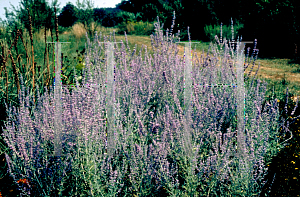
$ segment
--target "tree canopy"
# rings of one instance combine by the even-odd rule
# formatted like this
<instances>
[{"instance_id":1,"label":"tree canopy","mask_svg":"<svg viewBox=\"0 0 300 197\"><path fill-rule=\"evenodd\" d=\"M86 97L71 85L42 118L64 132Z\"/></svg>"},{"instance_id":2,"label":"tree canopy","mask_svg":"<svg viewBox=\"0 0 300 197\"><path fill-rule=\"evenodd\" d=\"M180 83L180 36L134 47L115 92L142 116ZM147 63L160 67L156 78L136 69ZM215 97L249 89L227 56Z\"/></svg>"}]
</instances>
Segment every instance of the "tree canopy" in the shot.
<instances>
[{"instance_id":1,"label":"tree canopy","mask_svg":"<svg viewBox=\"0 0 300 197\"><path fill-rule=\"evenodd\" d=\"M17 9L12 5L11 5L14 11L15 12L9 12L7 8L5 6L5 13L6 17L8 20L6 21L7 27L11 32L12 30L12 36L15 36L16 30L17 28L22 30L24 26L29 32L29 17L27 8L29 9L29 13L31 17L32 25L32 29L33 33L37 32L38 31L43 27L46 25L47 28L52 27L54 27L54 6L58 7L58 0L53 1L51 6L44 0L21 0L19 9ZM59 7L56 11L60 11Z\"/></svg>"},{"instance_id":2,"label":"tree canopy","mask_svg":"<svg viewBox=\"0 0 300 197\"><path fill-rule=\"evenodd\" d=\"M258 39L258 48L261 48L260 54L271 54L280 53L274 48L279 47L288 48L285 53L292 53L296 43L300 46L299 33L299 18L298 16L300 4L295 0L251 0L247 1L237 0L230 0L226 1L220 0L191 0L187 1L177 0L124 0L112 9L94 8L89 0L81 2L78 0L75 6L69 2L61 11L57 8L59 14L59 25L66 27L72 26L75 21L82 22L87 30L91 33L91 22L96 21L107 26L115 26L121 21L127 20L128 12L141 16L141 20L151 22L156 21L158 16L161 23L164 23L163 30L172 27L173 11L175 11L176 17L175 21L176 25L173 29L173 34L180 30L181 40L188 40L187 27L190 26L190 33L193 40L199 40L208 41L204 29L206 25L216 25L220 26L221 22L226 25L230 25L230 19L233 18L233 21L238 21L245 26L238 33L243 36L243 40L248 41ZM16 15L13 12L9 13L6 9L7 24L12 30L23 25L28 30L29 24L27 8L29 8L32 19L32 26L34 32L40 29L43 25L54 26L54 11L53 6L57 6L57 0L54 1L50 7L45 0L21 0L21 6L18 10L14 8ZM278 41L273 40L270 35L274 35L278 37L287 39L278 46ZM121 20L120 17L126 17ZM121 11L126 11L121 14Z\"/></svg>"},{"instance_id":3,"label":"tree canopy","mask_svg":"<svg viewBox=\"0 0 300 197\"><path fill-rule=\"evenodd\" d=\"M62 11L58 17L58 23L60 26L67 27L73 26L73 25L78 19L77 15L75 14L79 11L77 9L72 3L68 2L62 9Z\"/></svg>"}]
</instances>

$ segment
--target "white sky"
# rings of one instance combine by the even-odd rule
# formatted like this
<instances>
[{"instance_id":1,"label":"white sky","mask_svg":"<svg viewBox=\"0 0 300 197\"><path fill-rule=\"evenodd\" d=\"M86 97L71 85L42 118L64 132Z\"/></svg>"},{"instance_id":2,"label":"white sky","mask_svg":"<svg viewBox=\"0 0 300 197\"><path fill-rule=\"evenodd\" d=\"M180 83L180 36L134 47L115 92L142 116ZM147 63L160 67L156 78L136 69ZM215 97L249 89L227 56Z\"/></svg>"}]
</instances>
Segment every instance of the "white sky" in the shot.
<instances>
[{"instance_id":1,"label":"white sky","mask_svg":"<svg viewBox=\"0 0 300 197\"><path fill-rule=\"evenodd\" d=\"M10 3L17 9L20 8L20 4L21 0L0 0L0 17L2 20L6 20L4 7L7 7L8 11L13 11L13 9ZM115 8L116 4L121 3L121 0L92 0L90 1L94 4L94 8ZM61 9L68 3L66 2L71 2L72 4L76 6L76 4L77 0L58 0L59 8ZM47 1L50 6L53 0L46 0L46 3ZM80 4L81 3L85 0L79 0Z\"/></svg>"}]
</instances>

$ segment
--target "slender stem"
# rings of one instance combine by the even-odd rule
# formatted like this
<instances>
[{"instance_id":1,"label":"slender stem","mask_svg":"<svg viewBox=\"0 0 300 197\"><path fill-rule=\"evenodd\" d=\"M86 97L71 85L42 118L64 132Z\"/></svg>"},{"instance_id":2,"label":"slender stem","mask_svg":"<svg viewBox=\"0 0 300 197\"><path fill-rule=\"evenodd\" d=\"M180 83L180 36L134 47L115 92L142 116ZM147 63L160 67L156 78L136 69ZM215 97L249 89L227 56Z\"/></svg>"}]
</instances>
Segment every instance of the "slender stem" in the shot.
<instances>
[{"instance_id":1,"label":"slender stem","mask_svg":"<svg viewBox=\"0 0 300 197\"><path fill-rule=\"evenodd\" d=\"M35 104L35 95L34 97L35 93L34 95L35 87L35 80L34 78L35 74L34 59L34 51L33 42L32 27L32 23L30 13L28 8L27 8L29 20L30 23L29 26L30 39L31 43L32 57L32 76L33 74L32 78L33 92L33 99Z\"/></svg>"}]
</instances>

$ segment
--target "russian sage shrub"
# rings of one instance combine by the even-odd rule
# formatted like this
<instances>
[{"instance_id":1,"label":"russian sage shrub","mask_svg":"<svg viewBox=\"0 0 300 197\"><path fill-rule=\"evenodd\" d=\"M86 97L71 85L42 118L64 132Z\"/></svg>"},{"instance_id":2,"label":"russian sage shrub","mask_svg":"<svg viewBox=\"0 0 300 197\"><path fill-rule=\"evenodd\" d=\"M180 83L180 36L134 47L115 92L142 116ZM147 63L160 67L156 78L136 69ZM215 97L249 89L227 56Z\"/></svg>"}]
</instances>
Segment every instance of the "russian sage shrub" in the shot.
<instances>
[{"instance_id":1,"label":"russian sage shrub","mask_svg":"<svg viewBox=\"0 0 300 197\"><path fill-rule=\"evenodd\" d=\"M81 194L92 196L123 196L127 195L148 196L156 196L165 192L165 196L229 196L233 195L250 196L259 194L264 184L263 178L267 170L265 158L275 155L278 148L284 146L278 142L278 107L276 99L261 110L266 85L257 80L255 87L246 80L244 150L246 157L240 159L236 153L237 142L235 117L236 111L235 89L226 87L209 87L202 84L225 83L236 80L233 62L235 57L232 48L230 57L228 45L223 43L224 51L211 44L212 51L199 58L194 53L192 78L193 82L191 109L191 118L187 121L184 116L183 88L185 63L178 55L178 44L173 41L179 38L180 31L175 37L167 31L164 37L159 21L155 25L155 34L150 36L154 55L150 57L145 46L144 56L142 56L142 48L138 55L129 48L126 33L125 37L127 46L122 42L121 47L116 43L114 45L115 88L114 113L115 120L113 154L106 154L106 131L105 122L106 110L105 69L106 64L101 61L107 50L107 45L101 42L101 35L96 32L93 44L87 36L86 51L86 66L83 70L82 87L76 88L70 93L67 88L63 88L61 101L63 112L62 119L63 143L63 156L56 161L59 168L54 169L46 150L53 148L54 138L54 93L39 96L37 104L31 111L33 116L29 114L30 98L26 97L24 102L24 89L20 96L20 111L7 107L10 116L5 126L3 137L13 153L6 155L10 172L16 182L20 178L29 178L39 189L34 195L53 196L53 191L66 196ZM103 36L103 42L116 42L111 38ZM222 129L224 122L229 123L229 128ZM66 188L70 188L70 183L73 188L66 195ZM218 57L222 57L223 62L218 62ZM171 31L174 25L175 14ZM101 87L94 84L103 84Z\"/></svg>"}]
</instances>

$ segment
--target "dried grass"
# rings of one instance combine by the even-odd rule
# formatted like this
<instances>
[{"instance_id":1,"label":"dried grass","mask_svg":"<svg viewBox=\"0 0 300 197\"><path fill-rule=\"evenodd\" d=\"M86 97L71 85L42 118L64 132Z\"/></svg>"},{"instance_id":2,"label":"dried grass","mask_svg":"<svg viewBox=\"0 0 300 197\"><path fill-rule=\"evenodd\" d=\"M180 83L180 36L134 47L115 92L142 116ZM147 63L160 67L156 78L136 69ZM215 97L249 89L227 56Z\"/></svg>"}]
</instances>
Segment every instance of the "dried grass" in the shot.
<instances>
[{"instance_id":1,"label":"dried grass","mask_svg":"<svg viewBox=\"0 0 300 197\"><path fill-rule=\"evenodd\" d=\"M34 37L38 38L40 40L38 41L44 42L44 33L45 29L43 26L43 29L42 27L38 33L36 33ZM50 30L49 28L46 32L46 36L49 37L51 36Z\"/></svg>"},{"instance_id":2,"label":"dried grass","mask_svg":"<svg viewBox=\"0 0 300 197\"><path fill-rule=\"evenodd\" d=\"M86 34L86 29L85 29L83 24L81 23L77 23L73 25L71 32L75 37L78 41L80 39Z\"/></svg>"}]
</instances>

